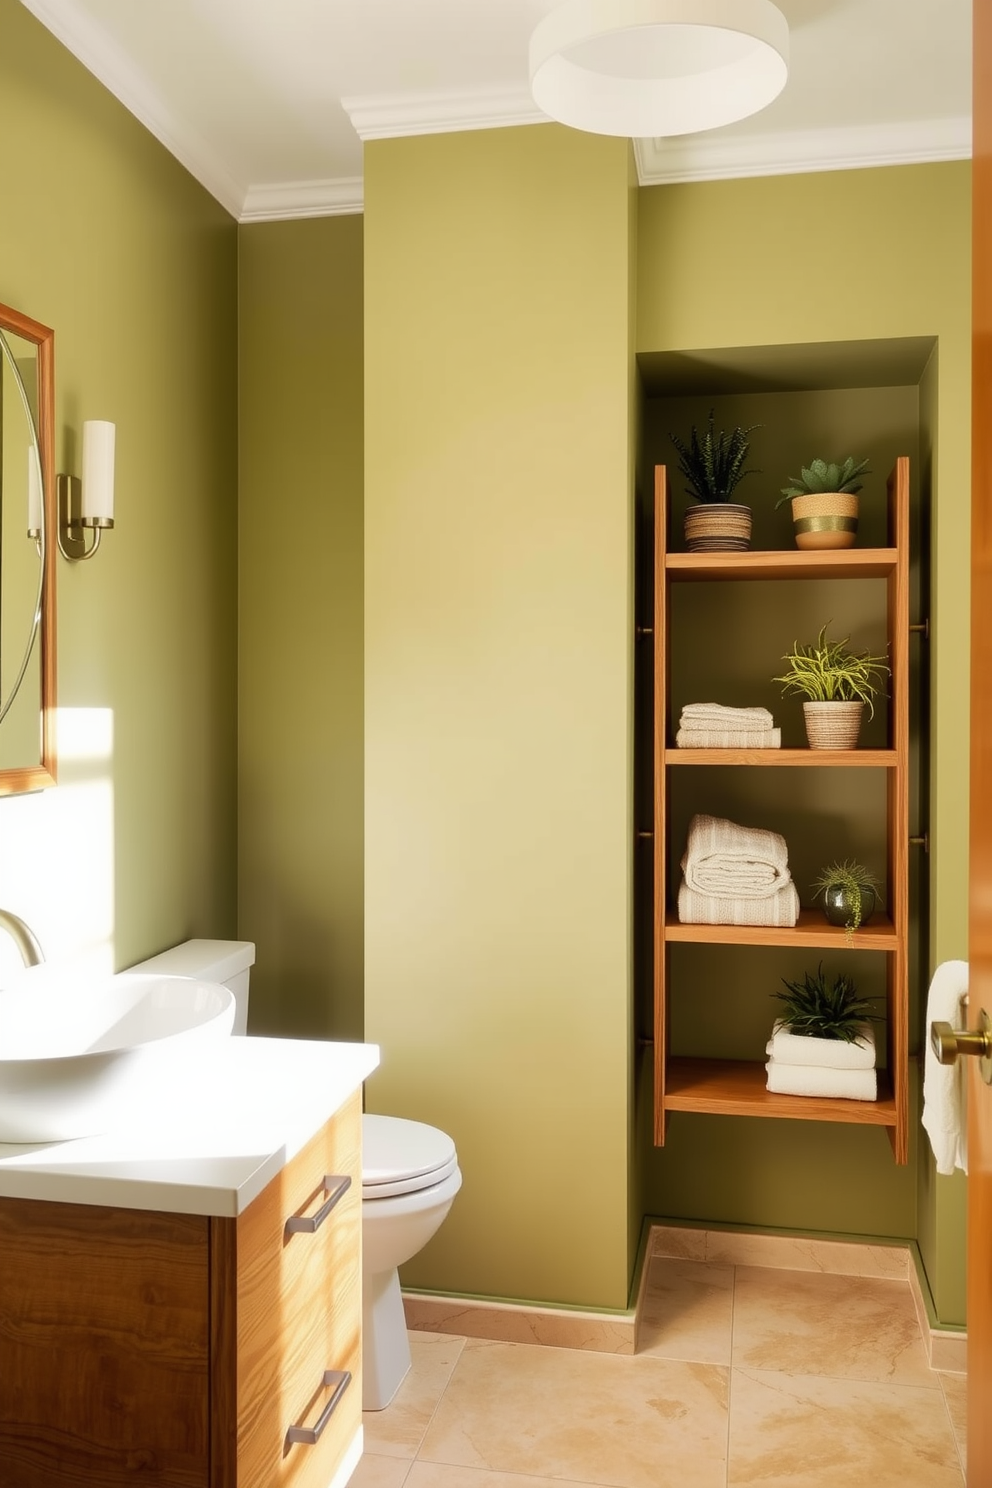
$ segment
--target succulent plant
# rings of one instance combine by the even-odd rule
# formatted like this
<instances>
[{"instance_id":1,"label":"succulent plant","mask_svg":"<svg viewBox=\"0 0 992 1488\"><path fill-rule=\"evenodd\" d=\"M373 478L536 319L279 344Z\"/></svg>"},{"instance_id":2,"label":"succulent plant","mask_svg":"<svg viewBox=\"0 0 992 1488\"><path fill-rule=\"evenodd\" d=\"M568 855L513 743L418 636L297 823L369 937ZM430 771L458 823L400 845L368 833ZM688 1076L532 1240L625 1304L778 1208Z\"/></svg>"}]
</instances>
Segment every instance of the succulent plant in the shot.
<instances>
[{"instance_id":1,"label":"succulent plant","mask_svg":"<svg viewBox=\"0 0 992 1488\"><path fill-rule=\"evenodd\" d=\"M784 1005L782 1016L790 1032L796 1035L854 1042L862 1035L865 1022L880 1021L880 1016L872 1011L872 999L859 996L855 982L846 974L838 974L829 986L821 962L814 976L807 971L802 982L793 982L782 978L786 990L769 994Z\"/></svg>"},{"instance_id":2,"label":"succulent plant","mask_svg":"<svg viewBox=\"0 0 992 1488\"><path fill-rule=\"evenodd\" d=\"M709 417L709 426L701 438L696 427L692 427L688 447L675 433L669 436L679 455L679 469L688 483L686 493L702 503L727 502L735 488L746 475L761 471L744 469L750 447L748 436L759 424L744 429L738 426L729 431L715 431L714 413L711 409Z\"/></svg>"},{"instance_id":3,"label":"succulent plant","mask_svg":"<svg viewBox=\"0 0 992 1488\"><path fill-rule=\"evenodd\" d=\"M812 461L809 467L803 466L800 477L789 477L790 485L781 489L782 493L780 500L776 504L776 508L793 497L823 493L838 493L855 494L862 489L861 475L868 473L868 459L856 463L853 457L849 457L840 465L817 458Z\"/></svg>"}]
</instances>

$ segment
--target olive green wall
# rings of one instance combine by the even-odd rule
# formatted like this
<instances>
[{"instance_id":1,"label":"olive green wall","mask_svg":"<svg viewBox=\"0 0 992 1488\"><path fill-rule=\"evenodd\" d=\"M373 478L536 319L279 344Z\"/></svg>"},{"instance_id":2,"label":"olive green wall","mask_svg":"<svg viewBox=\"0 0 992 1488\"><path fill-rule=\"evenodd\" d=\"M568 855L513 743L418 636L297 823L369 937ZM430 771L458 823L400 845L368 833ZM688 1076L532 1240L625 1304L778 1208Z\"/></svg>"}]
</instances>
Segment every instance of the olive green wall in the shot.
<instances>
[{"instance_id":1,"label":"olive green wall","mask_svg":"<svg viewBox=\"0 0 992 1488\"><path fill-rule=\"evenodd\" d=\"M454 1135L465 1185L438 1236L403 1275L409 1285L604 1307L625 1307L629 1280L631 581L628 146L547 126L371 143L365 150L366 432L366 1032L382 1046L382 1066L366 1089L369 1108L434 1121Z\"/></svg>"},{"instance_id":2,"label":"olive green wall","mask_svg":"<svg viewBox=\"0 0 992 1488\"><path fill-rule=\"evenodd\" d=\"M236 595L236 226L229 216L107 91L15 0L0 0L0 200L0 299L56 329L56 468L79 472L81 420L100 416L117 422L117 523L93 561L72 566L58 558L60 787L39 796L0 801L0 902L30 919L51 957L83 953L99 964L122 966L193 934L227 936L235 931Z\"/></svg>"},{"instance_id":3,"label":"olive green wall","mask_svg":"<svg viewBox=\"0 0 992 1488\"><path fill-rule=\"evenodd\" d=\"M645 189L640 200L638 352L652 352L920 336L938 337L939 378L925 383L929 428L940 427L932 464L932 613L936 618L931 646L930 963L966 954L967 801L959 783L967 777L968 608L970 303L969 298L969 168L964 163L720 182ZM862 1134L761 1122L709 1123L709 1118L685 1118L665 1153L646 1155L648 1208L662 1214L706 1206L694 1216L731 1221L757 1214L793 1227L830 1228L823 1215L883 1234L915 1233L915 1163L902 1175L882 1171L885 1151L855 1162L852 1145ZM959 1194L950 1180L936 1179L925 1191L927 1234L939 1236L940 1253L930 1249L931 1280L941 1321L960 1321L963 1235ZM805 230L804 224L842 219L854 225L841 243L834 233ZM702 1184L712 1156L714 1183ZM750 1175L754 1186L741 1189L741 1173ZM870 1133L868 1149L885 1139ZM855 1216L874 1214L870 1225Z\"/></svg>"},{"instance_id":4,"label":"olive green wall","mask_svg":"<svg viewBox=\"0 0 992 1488\"><path fill-rule=\"evenodd\" d=\"M240 229L240 458L239 933L257 943L249 1027L256 1033L361 1039L363 1030L362 485L362 281L363 219L353 216L246 226Z\"/></svg>"}]
</instances>

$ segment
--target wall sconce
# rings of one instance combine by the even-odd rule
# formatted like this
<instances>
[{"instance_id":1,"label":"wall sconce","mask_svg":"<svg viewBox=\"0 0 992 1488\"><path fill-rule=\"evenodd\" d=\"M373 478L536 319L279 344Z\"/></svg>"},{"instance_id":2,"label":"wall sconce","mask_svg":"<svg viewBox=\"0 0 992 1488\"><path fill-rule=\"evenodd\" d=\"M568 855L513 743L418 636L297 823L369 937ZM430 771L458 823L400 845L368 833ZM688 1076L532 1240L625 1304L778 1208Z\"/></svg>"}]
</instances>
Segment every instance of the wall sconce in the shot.
<instances>
[{"instance_id":1,"label":"wall sconce","mask_svg":"<svg viewBox=\"0 0 992 1488\"><path fill-rule=\"evenodd\" d=\"M85 421L83 425L82 446L82 478L61 474L57 476L58 512L58 543L60 551L67 560L76 561L92 557L99 547L102 530L114 527L114 492L115 424L104 421ZM87 528L92 529L94 534L92 545L87 548L85 534Z\"/></svg>"}]
</instances>

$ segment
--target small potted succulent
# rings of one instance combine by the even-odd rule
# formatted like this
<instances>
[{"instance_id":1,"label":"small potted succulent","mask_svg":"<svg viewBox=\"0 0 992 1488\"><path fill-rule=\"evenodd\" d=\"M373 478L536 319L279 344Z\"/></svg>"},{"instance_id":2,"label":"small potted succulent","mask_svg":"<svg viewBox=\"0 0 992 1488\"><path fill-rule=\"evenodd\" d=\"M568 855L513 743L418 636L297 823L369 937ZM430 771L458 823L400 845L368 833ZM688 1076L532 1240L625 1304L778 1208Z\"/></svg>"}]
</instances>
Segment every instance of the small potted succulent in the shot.
<instances>
[{"instance_id":1,"label":"small potted succulent","mask_svg":"<svg viewBox=\"0 0 992 1488\"><path fill-rule=\"evenodd\" d=\"M852 456L840 464L816 458L808 466L803 466L799 477L789 477L790 484L784 488L775 509L791 499L795 544L801 549L840 549L853 546L856 538L859 513L858 493L863 488L859 476L869 473L867 459L856 463Z\"/></svg>"},{"instance_id":2,"label":"small potted succulent","mask_svg":"<svg viewBox=\"0 0 992 1488\"><path fill-rule=\"evenodd\" d=\"M742 428L738 426L729 431L715 429L714 412L710 411L708 427L702 434L693 425L688 445L674 433L669 436L679 455L679 470L687 482L686 493L699 504L686 512L684 528L687 548L691 551L736 551L748 549L750 543L752 514L750 507L729 500L736 488L746 475L761 472L745 468L750 448L749 435L758 425Z\"/></svg>"},{"instance_id":3,"label":"small potted succulent","mask_svg":"<svg viewBox=\"0 0 992 1488\"><path fill-rule=\"evenodd\" d=\"M812 645L801 645L798 641L782 659L788 664L786 673L772 679L782 685L783 696L800 695L806 699L803 705L807 739L810 749L844 749L856 747L865 704L873 717L873 699L889 672L885 657L849 650L847 637L841 641L827 640L825 625Z\"/></svg>"},{"instance_id":4,"label":"small potted succulent","mask_svg":"<svg viewBox=\"0 0 992 1488\"><path fill-rule=\"evenodd\" d=\"M845 974L838 974L830 985L820 962L816 975L806 972L802 982L781 979L786 990L770 994L784 1005L780 1020L790 1035L852 1043L864 1037L867 1023L881 1020L872 1010L872 999L861 997L853 980Z\"/></svg>"},{"instance_id":5,"label":"small potted succulent","mask_svg":"<svg viewBox=\"0 0 992 1488\"><path fill-rule=\"evenodd\" d=\"M824 913L828 923L845 927L849 937L861 926L870 920L880 896L880 881L863 865L855 860L846 860L828 865L812 885L815 897L822 897Z\"/></svg>"}]
</instances>

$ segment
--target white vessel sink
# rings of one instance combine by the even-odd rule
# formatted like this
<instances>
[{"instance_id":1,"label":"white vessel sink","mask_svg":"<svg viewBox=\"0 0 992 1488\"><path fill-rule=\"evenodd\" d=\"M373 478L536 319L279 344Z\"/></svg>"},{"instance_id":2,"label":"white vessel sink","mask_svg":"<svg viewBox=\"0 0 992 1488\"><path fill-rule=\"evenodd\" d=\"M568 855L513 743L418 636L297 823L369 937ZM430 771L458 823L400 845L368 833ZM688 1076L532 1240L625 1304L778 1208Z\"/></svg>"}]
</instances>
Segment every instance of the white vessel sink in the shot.
<instances>
[{"instance_id":1,"label":"white vessel sink","mask_svg":"<svg viewBox=\"0 0 992 1488\"><path fill-rule=\"evenodd\" d=\"M218 984L165 975L125 973L99 981L49 979L39 967L39 978L28 972L12 990L0 991L0 1143L42 1143L98 1134L132 1118L170 1087L172 1099L181 1098L183 1077L210 1042L230 1036L236 1006L231 990Z\"/></svg>"}]
</instances>

